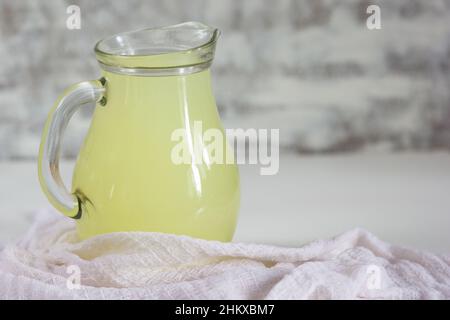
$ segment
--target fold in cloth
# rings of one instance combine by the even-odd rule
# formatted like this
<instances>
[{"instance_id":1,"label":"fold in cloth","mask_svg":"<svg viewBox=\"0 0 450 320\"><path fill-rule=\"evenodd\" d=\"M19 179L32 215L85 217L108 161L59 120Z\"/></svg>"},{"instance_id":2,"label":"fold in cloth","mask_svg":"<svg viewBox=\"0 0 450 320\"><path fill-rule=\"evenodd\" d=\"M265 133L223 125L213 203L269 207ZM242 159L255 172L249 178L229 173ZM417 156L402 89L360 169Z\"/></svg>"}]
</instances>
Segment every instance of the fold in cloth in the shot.
<instances>
[{"instance_id":1,"label":"fold in cloth","mask_svg":"<svg viewBox=\"0 0 450 320\"><path fill-rule=\"evenodd\" d=\"M37 213L37 220L23 239L18 244L6 246L0 253L0 299L380 299L441 299L450 298L450 255L438 255L395 246L381 241L367 231L359 229L352 230L332 239L316 241L297 248L286 248L267 245L236 243L223 243L167 234L136 232L118 233L102 235L83 241L77 239L73 221L63 217L51 210L44 210Z\"/></svg>"}]
</instances>

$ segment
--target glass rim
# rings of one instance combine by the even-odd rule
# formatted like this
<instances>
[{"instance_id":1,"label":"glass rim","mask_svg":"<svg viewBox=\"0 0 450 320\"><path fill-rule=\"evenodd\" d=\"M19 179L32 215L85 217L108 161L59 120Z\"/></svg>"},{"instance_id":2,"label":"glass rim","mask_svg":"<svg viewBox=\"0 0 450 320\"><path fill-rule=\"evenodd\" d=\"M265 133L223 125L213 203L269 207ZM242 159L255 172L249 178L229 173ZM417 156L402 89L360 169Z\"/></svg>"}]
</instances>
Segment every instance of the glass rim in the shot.
<instances>
[{"instance_id":1,"label":"glass rim","mask_svg":"<svg viewBox=\"0 0 450 320\"><path fill-rule=\"evenodd\" d=\"M152 27L140 29L118 33L114 35L106 37L102 39L97 42L94 48L95 53L102 55L116 57L144 57L151 56L164 55L176 53L184 53L204 48L215 44L220 35L220 29L212 27L199 22L190 21L178 24L166 26L156 27ZM185 49L163 52L158 53L136 54L137 53L129 54L124 54L116 53L106 50L100 48L107 42L118 38L119 37L128 37L133 35L145 33L149 32L162 31L167 31L184 28L185 27L192 27L203 28L203 30L208 30L211 34L208 40L203 43Z\"/></svg>"}]
</instances>

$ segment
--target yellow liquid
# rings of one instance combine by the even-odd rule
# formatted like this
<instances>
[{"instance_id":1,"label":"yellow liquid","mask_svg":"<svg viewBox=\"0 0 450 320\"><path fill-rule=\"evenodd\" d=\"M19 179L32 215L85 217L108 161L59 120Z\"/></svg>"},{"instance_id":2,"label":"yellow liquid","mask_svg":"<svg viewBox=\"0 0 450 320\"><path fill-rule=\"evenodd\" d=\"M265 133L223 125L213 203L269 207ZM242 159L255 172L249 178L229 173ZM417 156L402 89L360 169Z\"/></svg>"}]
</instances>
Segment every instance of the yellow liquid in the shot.
<instances>
[{"instance_id":1,"label":"yellow liquid","mask_svg":"<svg viewBox=\"0 0 450 320\"><path fill-rule=\"evenodd\" d=\"M207 239L230 241L235 229L239 204L239 174L235 164L174 164L171 159L172 148L179 142L171 141L172 132L179 128L193 129L194 121L202 121L203 130L210 128L218 128L223 131L211 89L209 69L201 72L183 76L158 76L152 77L130 76L104 72L106 80L106 106L97 105L90 128L78 158L74 172L72 189L82 200L82 217L77 222L78 233L82 239L98 234L120 231L148 231L181 234Z\"/></svg>"}]
</instances>

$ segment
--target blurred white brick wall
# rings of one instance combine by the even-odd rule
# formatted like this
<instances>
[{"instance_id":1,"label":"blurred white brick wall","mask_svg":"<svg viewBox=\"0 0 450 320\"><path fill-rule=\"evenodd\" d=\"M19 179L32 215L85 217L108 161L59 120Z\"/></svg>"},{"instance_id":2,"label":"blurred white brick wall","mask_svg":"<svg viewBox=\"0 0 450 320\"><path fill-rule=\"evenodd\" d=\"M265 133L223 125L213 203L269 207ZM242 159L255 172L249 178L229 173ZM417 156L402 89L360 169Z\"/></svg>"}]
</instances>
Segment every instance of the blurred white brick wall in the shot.
<instances>
[{"instance_id":1,"label":"blurred white brick wall","mask_svg":"<svg viewBox=\"0 0 450 320\"><path fill-rule=\"evenodd\" d=\"M382 150L450 148L450 0L393 0L379 1L357 0L315 0L173 1L103 1L1 0L0 5L0 55L2 59L0 70L0 159L32 158L36 156L41 131L46 115L56 98L67 85L83 80L97 78L100 73L92 49L97 40L118 32L195 20L219 27L222 31L213 68L214 86L219 108L226 126L235 127L279 128L282 147L303 152L328 152L360 150L369 148ZM75 155L88 125L90 114L84 113L71 123L66 140L66 156ZM378 4L381 8L382 30L369 31L366 27L366 9L369 4ZM81 7L82 30L66 30L66 7L75 3Z\"/></svg>"}]
</instances>

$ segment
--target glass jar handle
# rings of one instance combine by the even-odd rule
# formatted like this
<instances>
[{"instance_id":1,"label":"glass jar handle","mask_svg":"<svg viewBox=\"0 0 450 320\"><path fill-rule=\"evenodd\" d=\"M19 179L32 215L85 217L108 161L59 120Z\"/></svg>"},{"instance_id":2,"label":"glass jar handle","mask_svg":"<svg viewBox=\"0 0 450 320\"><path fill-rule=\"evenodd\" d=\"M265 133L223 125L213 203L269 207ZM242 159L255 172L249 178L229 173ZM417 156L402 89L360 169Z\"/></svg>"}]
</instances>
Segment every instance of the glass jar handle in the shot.
<instances>
[{"instance_id":1,"label":"glass jar handle","mask_svg":"<svg viewBox=\"0 0 450 320\"><path fill-rule=\"evenodd\" d=\"M81 82L70 87L66 90L56 103L49 115L46 122L42 136L39 153L38 166L39 179L41 187L52 205L66 216L76 219L81 218L81 202L77 195L71 193L62 180L59 169L59 161L62 137L70 119L79 108L88 104L99 102L104 104L105 82L103 78L99 80Z\"/></svg>"}]
</instances>

